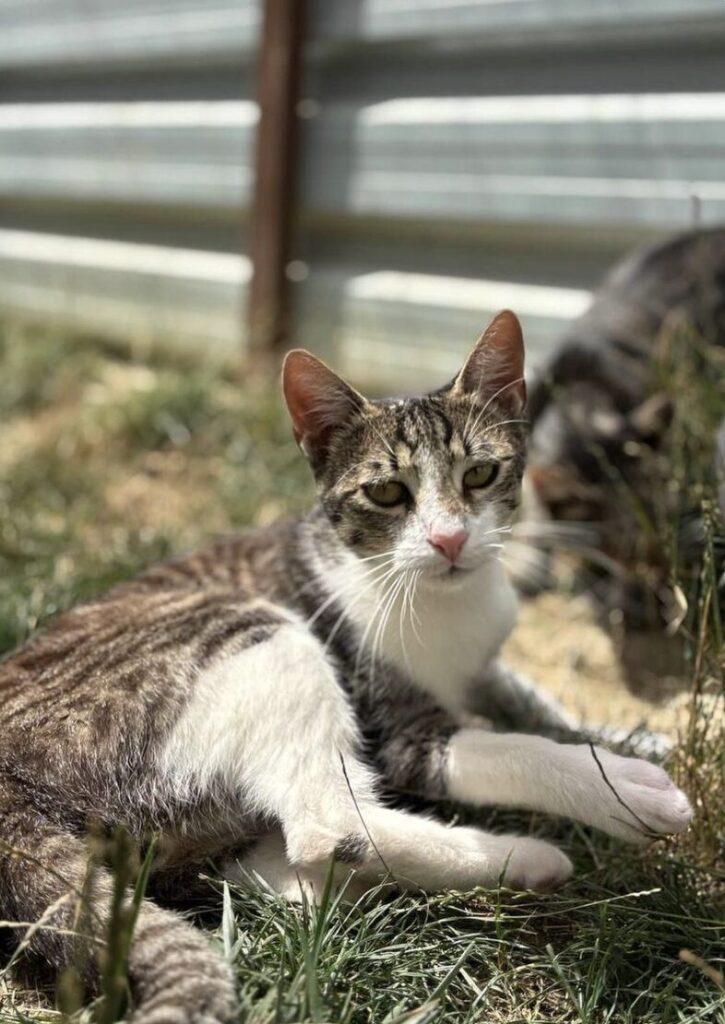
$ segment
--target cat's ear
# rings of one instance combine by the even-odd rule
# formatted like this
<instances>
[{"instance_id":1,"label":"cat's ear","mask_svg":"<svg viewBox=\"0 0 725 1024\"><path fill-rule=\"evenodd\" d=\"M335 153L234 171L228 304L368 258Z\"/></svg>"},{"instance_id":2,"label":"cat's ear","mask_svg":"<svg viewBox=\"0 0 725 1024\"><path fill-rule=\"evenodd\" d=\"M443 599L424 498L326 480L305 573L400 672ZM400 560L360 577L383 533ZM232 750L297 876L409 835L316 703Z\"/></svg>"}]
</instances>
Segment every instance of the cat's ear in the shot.
<instances>
[{"instance_id":1,"label":"cat's ear","mask_svg":"<svg viewBox=\"0 0 725 1024\"><path fill-rule=\"evenodd\" d=\"M453 390L466 393L478 393L487 401L494 401L516 417L523 411L526 401L526 388L524 380L524 346L521 325L514 313L508 310L503 310L497 314L479 337L473 349L453 384Z\"/></svg>"},{"instance_id":2,"label":"cat's ear","mask_svg":"<svg viewBox=\"0 0 725 1024\"><path fill-rule=\"evenodd\" d=\"M655 447L660 443L673 421L675 409L673 400L668 394L658 393L647 398L627 416L627 425L636 438L651 447Z\"/></svg>"},{"instance_id":3,"label":"cat's ear","mask_svg":"<svg viewBox=\"0 0 725 1024\"><path fill-rule=\"evenodd\" d=\"M294 435L304 454L310 459L324 452L332 432L365 406L366 400L320 360L304 349L296 349L289 352L284 361L282 379L284 395L292 421Z\"/></svg>"}]
</instances>

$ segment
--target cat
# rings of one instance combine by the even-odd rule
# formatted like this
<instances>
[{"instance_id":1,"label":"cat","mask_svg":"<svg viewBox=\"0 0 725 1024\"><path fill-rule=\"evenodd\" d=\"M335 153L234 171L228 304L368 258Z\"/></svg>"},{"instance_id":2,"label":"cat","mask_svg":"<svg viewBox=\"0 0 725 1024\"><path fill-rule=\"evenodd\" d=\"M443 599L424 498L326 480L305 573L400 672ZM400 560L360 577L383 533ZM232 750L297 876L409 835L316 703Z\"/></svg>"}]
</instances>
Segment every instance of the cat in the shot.
<instances>
[{"instance_id":1,"label":"cat","mask_svg":"<svg viewBox=\"0 0 725 1024\"><path fill-rule=\"evenodd\" d=\"M711 347L725 347L725 228L689 232L633 253L615 267L597 291L588 310L571 324L531 391L529 410L532 427L524 501L525 519L536 524L548 521L595 525L602 562L611 570L608 605L622 604L634 623L657 623L666 612L669 560L659 545L641 529L642 513L655 523L654 509L669 497L669 466L666 443L676 398L658 380L658 366L671 334L690 329ZM547 578L547 554L529 551L526 558L511 564L523 590L536 590ZM532 539L545 545L560 536L564 545L577 545L577 530L528 528ZM687 547L696 532L689 509L672 510L686 520L680 546ZM638 587L630 569L638 563L645 587ZM725 498L720 503L725 518Z\"/></svg>"},{"instance_id":2,"label":"cat","mask_svg":"<svg viewBox=\"0 0 725 1024\"><path fill-rule=\"evenodd\" d=\"M390 794L413 794L479 805L499 804L570 816L629 842L684 830L693 814L686 797L660 768L649 762L539 736L490 732L465 716L469 691L521 704L541 720L558 722L557 709L497 660L499 648L516 621L516 599L500 559L502 541L517 506L525 458L523 340L518 319L506 310L491 321L453 382L424 397L369 401L314 356L299 349L286 355L282 382L295 436L316 480L319 499L307 517L216 541L204 550L158 566L59 617L0 665L0 918L44 923L27 937L28 951L59 971L78 956L73 930L88 868L88 825L125 828L142 848L157 835L155 874L171 890L210 856L233 878L257 877L290 900L320 893L332 857L339 877L362 890L389 878L402 888L467 890L479 885L548 891L567 881L573 865L559 848L540 839L455 826L392 805ZM147 898L141 905L128 961L136 1024L223 1022L235 1016L232 970L209 946L202 932ZM101 942L113 881L102 868L95 875L86 927Z\"/></svg>"}]
</instances>

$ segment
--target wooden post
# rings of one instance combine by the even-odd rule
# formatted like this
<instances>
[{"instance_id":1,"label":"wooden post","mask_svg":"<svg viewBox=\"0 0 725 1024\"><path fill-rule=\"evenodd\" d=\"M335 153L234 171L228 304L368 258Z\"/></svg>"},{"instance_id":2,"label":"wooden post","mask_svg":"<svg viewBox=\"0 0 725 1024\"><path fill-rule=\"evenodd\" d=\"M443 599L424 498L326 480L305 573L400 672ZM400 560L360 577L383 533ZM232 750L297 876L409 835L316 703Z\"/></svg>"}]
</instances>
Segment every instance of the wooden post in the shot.
<instances>
[{"instance_id":1,"label":"wooden post","mask_svg":"<svg viewBox=\"0 0 725 1024\"><path fill-rule=\"evenodd\" d=\"M263 30L258 70L258 97L260 112L256 142L254 198L251 214L250 251L253 270L247 313L250 347L253 356L262 356L285 346L290 330L290 284L286 271L291 252L296 186L297 115L296 110L299 97L303 30L304 0L265 0Z\"/></svg>"}]
</instances>

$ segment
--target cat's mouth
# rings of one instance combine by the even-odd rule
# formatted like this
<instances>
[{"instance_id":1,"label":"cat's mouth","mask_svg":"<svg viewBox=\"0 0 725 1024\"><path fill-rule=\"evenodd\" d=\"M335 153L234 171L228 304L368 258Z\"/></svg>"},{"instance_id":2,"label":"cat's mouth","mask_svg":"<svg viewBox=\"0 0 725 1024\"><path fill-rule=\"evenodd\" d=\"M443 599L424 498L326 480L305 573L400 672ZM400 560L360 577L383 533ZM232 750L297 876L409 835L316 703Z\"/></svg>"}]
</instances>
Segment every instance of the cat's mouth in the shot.
<instances>
[{"instance_id":1,"label":"cat's mouth","mask_svg":"<svg viewBox=\"0 0 725 1024\"><path fill-rule=\"evenodd\" d=\"M467 579L472 577L488 563L489 559L484 557L476 561L472 564L462 564L458 563L449 565L435 572L430 574L429 579L434 582L443 582L447 583L462 582Z\"/></svg>"},{"instance_id":2,"label":"cat's mouth","mask_svg":"<svg viewBox=\"0 0 725 1024\"><path fill-rule=\"evenodd\" d=\"M443 584L462 582L474 572L475 566L450 565L440 571L430 574L428 578L432 584L444 583Z\"/></svg>"}]
</instances>

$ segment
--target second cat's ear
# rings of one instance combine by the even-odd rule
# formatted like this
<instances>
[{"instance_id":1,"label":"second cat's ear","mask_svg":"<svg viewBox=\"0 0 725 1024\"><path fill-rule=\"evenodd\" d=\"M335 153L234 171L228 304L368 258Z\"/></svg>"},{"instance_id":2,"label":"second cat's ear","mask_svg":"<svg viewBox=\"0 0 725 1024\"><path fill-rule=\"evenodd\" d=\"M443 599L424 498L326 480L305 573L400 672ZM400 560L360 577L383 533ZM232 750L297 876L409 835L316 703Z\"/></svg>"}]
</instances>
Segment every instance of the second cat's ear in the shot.
<instances>
[{"instance_id":1,"label":"second cat's ear","mask_svg":"<svg viewBox=\"0 0 725 1024\"><path fill-rule=\"evenodd\" d=\"M516 315L507 309L497 314L479 337L474 348L454 382L452 389L466 393L478 392L487 401L494 401L516 417L523 411L526 401L526 388L524 380L524 346L521 325Z\"/></svg>"},{"instance_id":2,"label":"second cat's ear","mask_svg":"<svg viewBox=\"0 0 725 1024\"><path fill-rule=\"evenodd\" d=\"M304 349L297 349L289 352L285 358L282 375L283 391L292 422L294 435L304 454L313 461L323 453L335 428L341 426L355 413L363 409L367 401L320 360Z\"/></svg>"}]
</instances>

